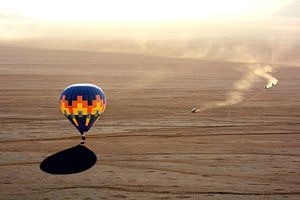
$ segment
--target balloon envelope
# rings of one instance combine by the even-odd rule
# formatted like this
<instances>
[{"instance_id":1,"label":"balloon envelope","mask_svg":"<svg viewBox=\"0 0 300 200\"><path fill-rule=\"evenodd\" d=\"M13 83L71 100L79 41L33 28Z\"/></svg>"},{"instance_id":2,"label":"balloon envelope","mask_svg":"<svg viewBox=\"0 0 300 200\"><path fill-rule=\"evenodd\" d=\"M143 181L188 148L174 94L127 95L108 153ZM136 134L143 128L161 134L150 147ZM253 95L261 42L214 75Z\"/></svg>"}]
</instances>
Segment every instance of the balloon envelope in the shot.
<instances>
[{"instance_id":1,"label":"balloon envelope","mask_svg":"<svg viewBox=\"0 0 300 200\"><path fill-rule=\"evenodd\" d=\"M82 134L90 129L97 119L101 116L105 109L106 105L106 98L102 89L92 84L74 84L64 89L61 95L60 100L60 106L61 110L66 117L79 131Z\"/></svg>"}]
</instances>

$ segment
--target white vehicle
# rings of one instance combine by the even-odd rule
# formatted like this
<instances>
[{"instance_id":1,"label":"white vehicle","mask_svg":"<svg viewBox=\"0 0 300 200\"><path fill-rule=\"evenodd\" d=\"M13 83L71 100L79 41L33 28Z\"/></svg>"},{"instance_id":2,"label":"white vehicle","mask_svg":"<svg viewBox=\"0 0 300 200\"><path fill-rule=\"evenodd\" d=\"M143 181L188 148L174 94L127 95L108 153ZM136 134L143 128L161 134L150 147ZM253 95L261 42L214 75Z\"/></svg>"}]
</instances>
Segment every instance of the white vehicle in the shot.
<instances>
[{"instance_id":1,"label":"white vehicle","mask_svg":"<svg viewBox=\"0 0 300 200\"><path fill-rule=\"evenodd\" d=\"M198 112L197 111L197 108L192 108L191 112L194 113Z\"/></svg>"},{"instance_id":2,"label":"white vehicle","mask_svg":"<svg viewBox=\"0 0 300 200\"><path fill-rule=\"evenodd\" d=\"M267 85L263 88L267 89L271 88L275 86L275 83L270 84L272 85Z\"/></svg>"}]
</instances>

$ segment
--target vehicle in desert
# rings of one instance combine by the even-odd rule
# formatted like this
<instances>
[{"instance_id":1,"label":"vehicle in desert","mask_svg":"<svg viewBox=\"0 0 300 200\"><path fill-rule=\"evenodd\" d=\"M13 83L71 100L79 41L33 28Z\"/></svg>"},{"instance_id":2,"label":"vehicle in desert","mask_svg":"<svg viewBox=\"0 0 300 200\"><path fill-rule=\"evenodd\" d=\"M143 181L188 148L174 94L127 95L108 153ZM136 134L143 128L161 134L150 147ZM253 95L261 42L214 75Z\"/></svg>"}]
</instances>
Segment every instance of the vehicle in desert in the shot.
<instances>
[{"instance_id":1,"label":"vehicle in desert","mask_svg":"<svg viewBox=\"0 0 300 200\"><path fill-rule=\"evenodd\" d=\"M197 111L197 108L192 108L191 112L194 113L198 112Z\"/></svg>"},{"instance_id":2,"label":"vehicle in desert","mask_svg":"<svg viewBox=\"0 0 300 200\"><path fill-rule=\"evenodd\" d=\"M268 89L269 89L275 86L275 83L270 84L272 85L267 85L263 88Z\"/></svg>"}]
</instances>

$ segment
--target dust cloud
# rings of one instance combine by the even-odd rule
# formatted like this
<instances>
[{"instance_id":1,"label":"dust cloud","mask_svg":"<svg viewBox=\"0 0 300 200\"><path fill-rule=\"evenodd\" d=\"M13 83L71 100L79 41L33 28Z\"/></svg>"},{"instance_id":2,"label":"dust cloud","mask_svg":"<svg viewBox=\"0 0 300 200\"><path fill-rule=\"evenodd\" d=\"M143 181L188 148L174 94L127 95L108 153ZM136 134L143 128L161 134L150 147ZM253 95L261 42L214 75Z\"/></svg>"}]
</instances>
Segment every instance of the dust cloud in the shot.
<instances>
[{"instance_id":1,"label":"dust cloud","mask_svg":"<svg viewBox=\"0 0 300 200\"><path fill-rule=\"evenodd\" d=\"M272 76L270 73L273 72L273 67L269 65L263 65L258 64L254 65L250 65L247 69L247 70L244 74L239 80L235 81L231 90L226 94L226 98L224 101L216 102L209 104L204 105L202 108L194 109L193 112L200 112L209 109L222 107L234 105L240 103L244 100L244 95L253 85L257 79L257 78L261 78L266 81L265 89L268 89L275 86L278 82L278 79Z\"/></svg>"},{"instance_id":2,"label":"dust cloud","mask_svg":"<svg viewBox=\"0 0 300 200\"><path fill-rule=\"evenodd\" d=\"M265 80L266 80L267 84L266 84L265 88L268 89L275 86L276 84L277 86L278 80L278 79L274 77L270 74L273 70L271 66L267 65L268 66L265 66L261 68L255 70L254 73L258 76Z\"/></svg>"},{"instance_id":3,"label":"dust cloud","mask_svg":"<svg viewBox=\"0 0 300 200\"><path fill-rule=\"evenodd\" d=\"M271 75L276 65L282 67L291 65L300 66L299 47L300 41L298 37L300 30L295 24L300 24L300 21L290 20L279 18L272 18L264 20L252 22L226 22L220 21L181 23L163 23L159 24L153 23L146 24L148 25L115 23L111 24L99 23L47 23L21 18L8 19L0 20L0 43L41 48L47 48L96 51L99 52L122 53L139 54L163 57L220 61L228 63L228 69L233 70L232 63L241 63L242 69L237 69L243 72L240 78L233 82L231 90L227 94L223 101L207 104L196 111L200 111L212 108L228 106L243 102L245 94L253 85L258 78L262 79L266 81L265 88L267 89L276 85L278 80ZM149 82L139 87L146 87L160 81L163 76L163 72L158 72L153 78L146 74L141 74L139 82Z\"/></svg>"}]
</instances>

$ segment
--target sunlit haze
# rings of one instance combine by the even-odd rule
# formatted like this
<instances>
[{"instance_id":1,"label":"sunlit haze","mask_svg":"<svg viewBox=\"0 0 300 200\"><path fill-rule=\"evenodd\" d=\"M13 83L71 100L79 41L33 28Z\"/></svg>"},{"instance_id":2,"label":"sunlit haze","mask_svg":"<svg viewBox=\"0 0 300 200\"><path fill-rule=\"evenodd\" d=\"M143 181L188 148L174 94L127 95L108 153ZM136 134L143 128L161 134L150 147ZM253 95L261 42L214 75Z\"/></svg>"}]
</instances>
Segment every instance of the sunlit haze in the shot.
<instances>
[{"instance_id":1,"label":"sunlit haze","mask_svg":"<svg viewBox=\"0 0 300 200\"><path fill-rule=\"evenodd\" d=\"M193 20L209 18L244 17L254 17L267 16L273 13L292 2L291 0L225 0L162 0L108 0L80 0L76 1L66 0L46 0L42 1L38 0L29 0L25 1L13 0L0 0L0 14L13 15L18 15L41 20L71 20L92 21L96 20L103 21L134 21L149 20L153 21L162 20Z\"/></svg>"},{"instance_id":2,"label":"sunlit haze","mask_svg":"<svg viewBox=\"0 0 300 200\"><path fill-rule=\"evenodd\" d=\"M249 47L262 41L272 43L274 49L275 40L278 49L285 49L290 44L295 44L299 37L300 29L296 24L300 24L299 18L286 17L285 13L290 13L286 8L293 7L297 14L297 1L291 0L150 0L79 0L75 1L67 0L0 0L0 45L4 44L42 48L69 49L109 52L119 52L145 54L176 57L225 57L234 60L244 60L245 54L237 59L237 54L241 52L248 52ZM258 54L259 60L265 60L272 54L260 54L263 50L251 48L251 52ZM227 51L228 46L223 44L230 43L231 50ZM281 43L288 43L284 48ZM284 11L283 16L279 11Z\"/></svg>"}]
</instances>

